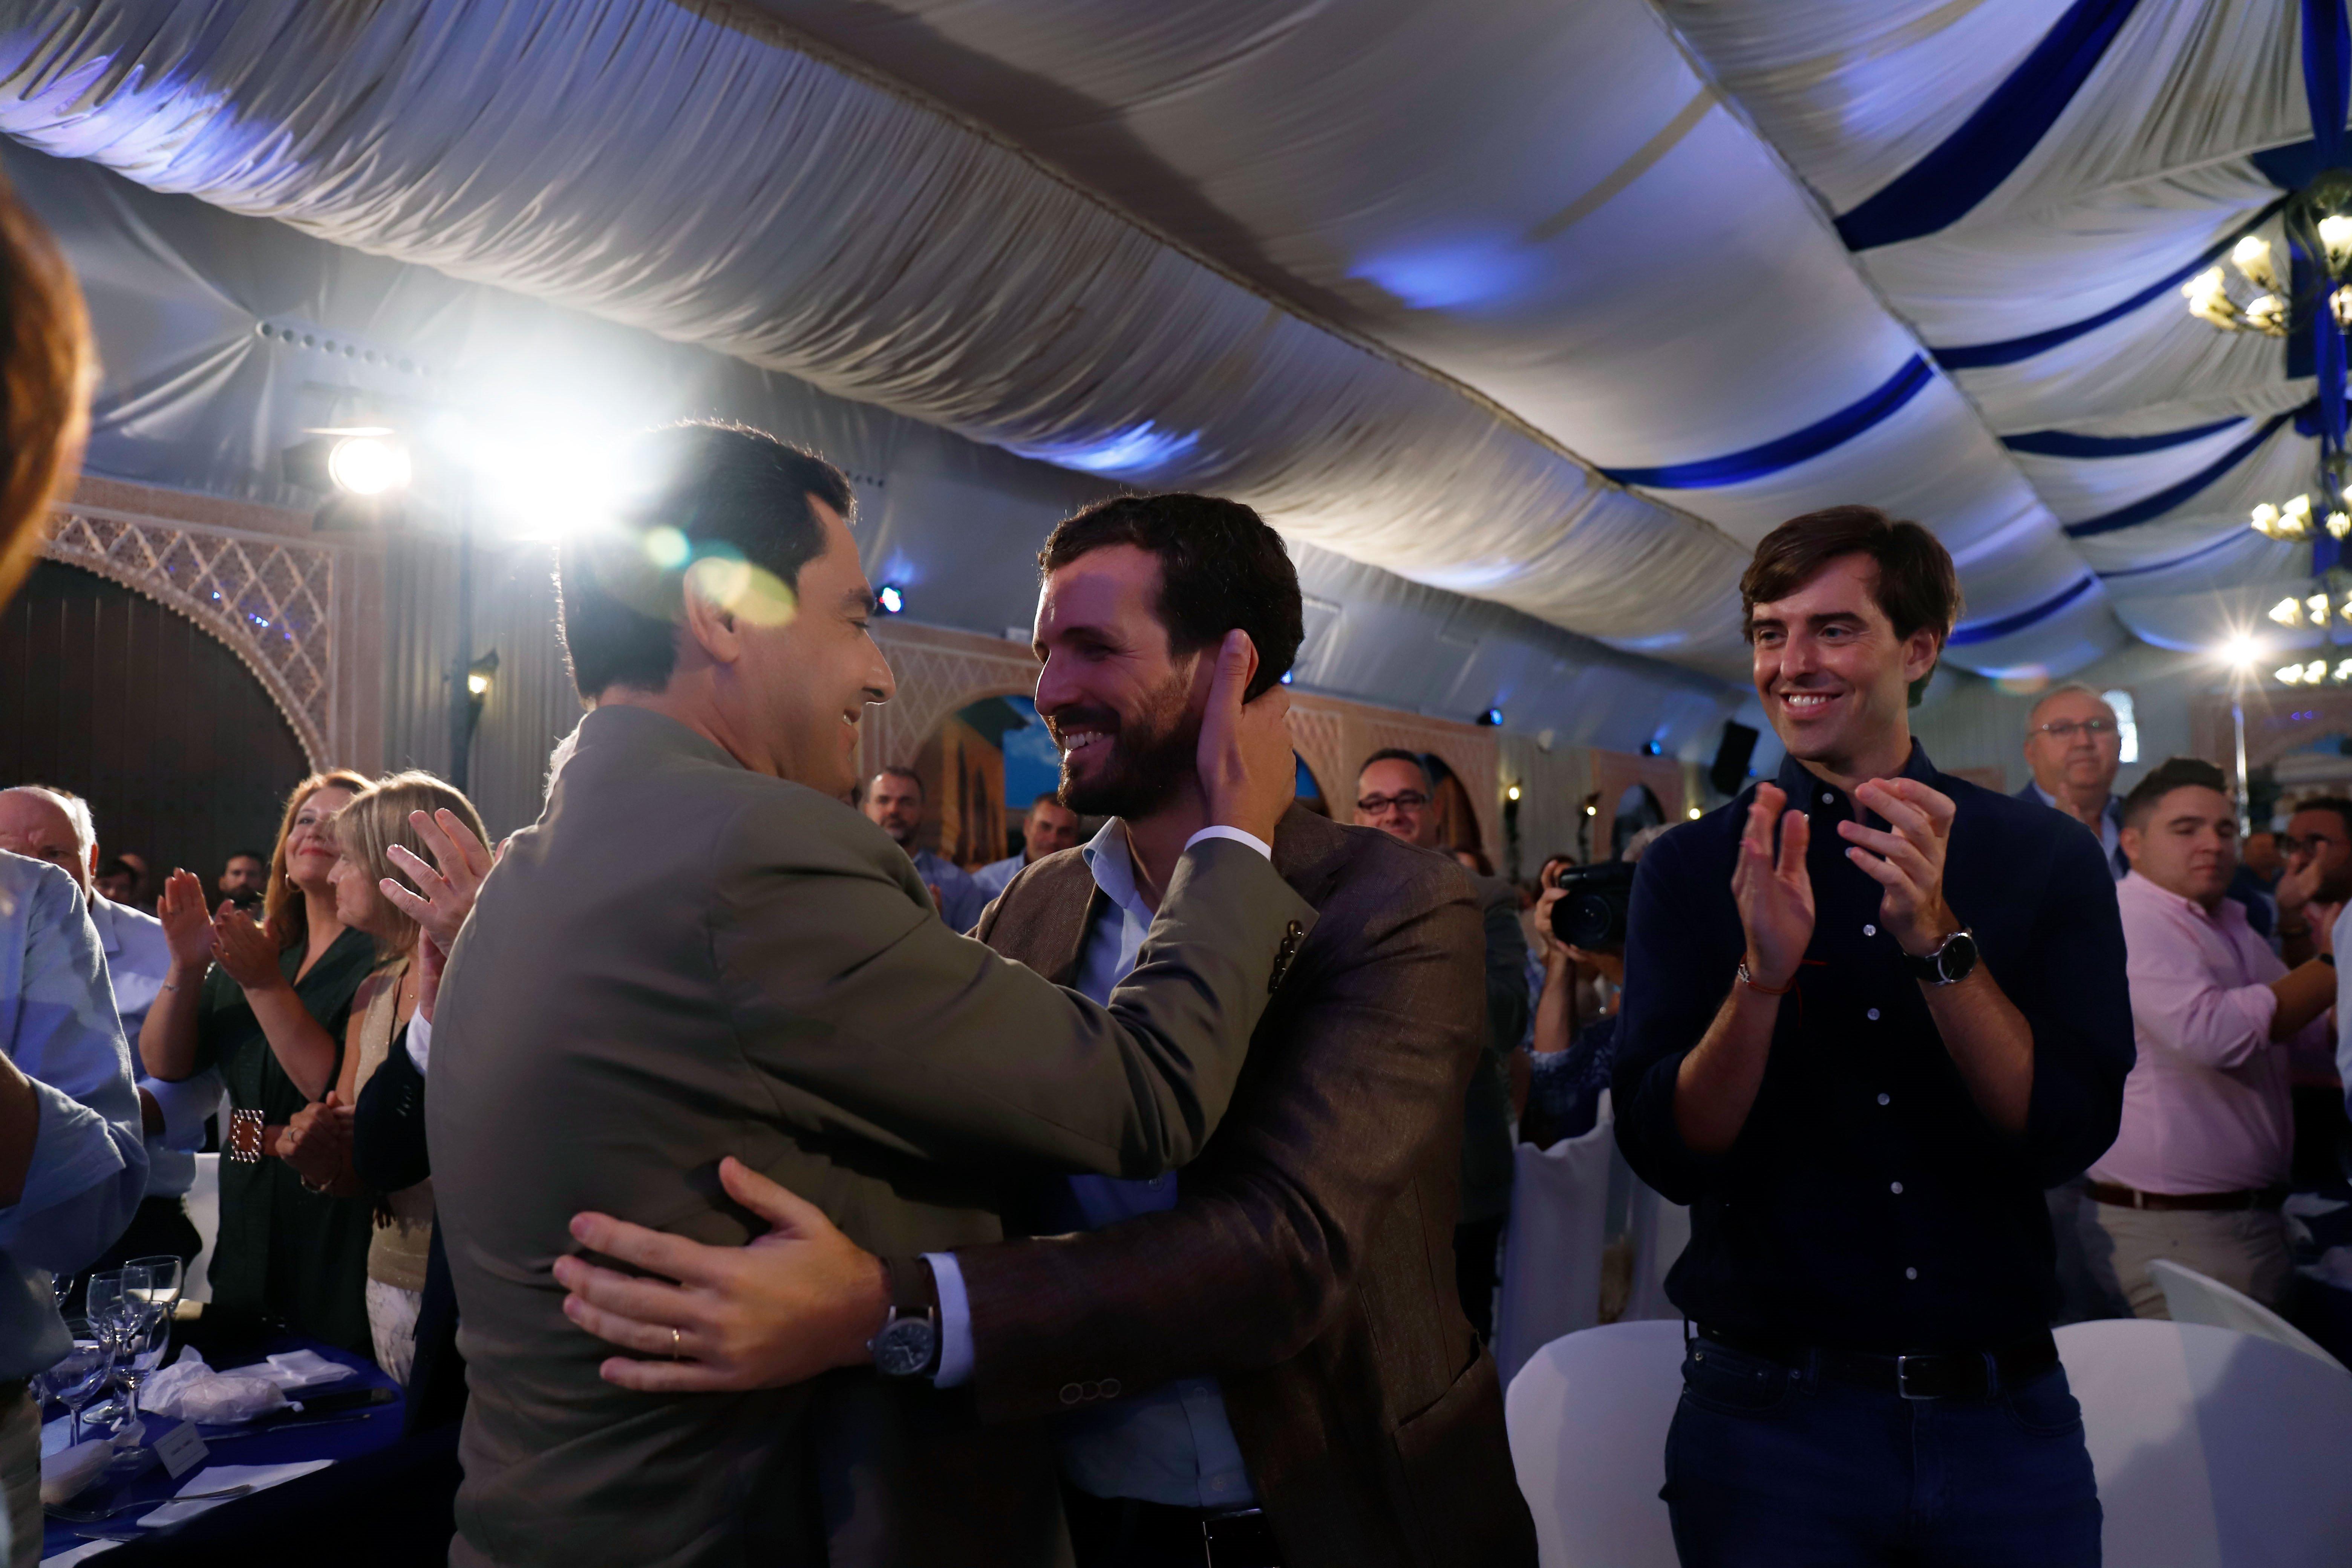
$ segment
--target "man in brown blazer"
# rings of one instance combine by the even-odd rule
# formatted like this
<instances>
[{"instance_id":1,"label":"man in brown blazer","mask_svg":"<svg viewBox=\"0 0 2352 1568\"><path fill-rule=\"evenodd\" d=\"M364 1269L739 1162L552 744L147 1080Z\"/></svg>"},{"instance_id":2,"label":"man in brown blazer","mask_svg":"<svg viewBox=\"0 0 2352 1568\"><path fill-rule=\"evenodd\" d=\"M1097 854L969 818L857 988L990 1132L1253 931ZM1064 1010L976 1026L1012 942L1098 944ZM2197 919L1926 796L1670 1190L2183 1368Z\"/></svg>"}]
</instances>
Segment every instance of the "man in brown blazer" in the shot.
<instances>
[{"instance_id":1,"label":"man in brown blazer","mask_svg":"<svg viewBox=\"0 0 2352 1568\"><path fill-rule=\"evenodd\" d=\"M553 1265L576 1248L566 1225L583 1208L629 1218L663 1240L740 1247L755 1230L739 1199L763 1173L809 1195L830 1223L876 1254L906 1255L997 1238L998 1178L1009 1165L1148 1178L1196 1154L1223 1112L1255 1022L1315 917L1265 858L1292 777L1280 699L1244 706L1253 653L1237 635L1196 662L1210 716L1185 766L1213 805L1213 836L1186 843L1130 982L1101 999L1068 993L947 929L899 847L847 805L863 705L889 696L892 678L865 628L872 600L846 527L847 485L828 465L752 431L700 426L661 433L638 454L662 465L632 522L568 549L562 578L566 642L589 712L540 821L513 838L454 947L440 994L425 1116L469 1382L456 1563L921 1565L950 1564L973 1534L1047 1563L1066 1550L1044 1442L977 1430L969 1398L919 1376L938 1324L876 1268L857 1279L887 1372L867 1363L787 1389L713 1396L640 1392L598 1375L603 1348L567 1319ZM661 1339L681 1359L707 1351L695 1324L672 1323ZM645 548L652 528L676 528L687 546Z\"/></svg>"},{"instance_id":2,"label":"man in brown blazer","mask_svg":"<svg viewBox=\"0 0 2352 1568\"><path fill-rule=\"evenodd\" d=\"M1029 1236L930 1254L945 1327L939 1383L970 1387L984 1419L1050 1425L1080 1568L1225 1563L1312 1568L1532 1563L1533 1527L1513 1479L1494 1365L1463 1316L1454 1285L1455 1184L1463 1089L1482 1046L1484 972L1481 919L1465 876L1450 860L1372 830L1339 826L1294 805L1275 831L1274 868L1318 915L1259 1025L1229 1117L1198 1158L1165 1182L1033 1177L1007 1214ZM1042 554L1037 707L1065 751L1064 800L1114 818L1089 846L1042 858L1016 876L974 933L996 950L1087 994L1106 994L1135 957L1167 854L1202 819L1199 794L1170 765L1200 718L1171 680L1171 654L1238 623L1281 668L1299 642L1299 593L1280 540L1244 507L1192 496L1107 501L1061 524ZM688 1285L677 1291L569 1264L580 1321L632 1350L658 1349L658 1323L687 1318L714 1348L707 1370L730 1384L754 1386L829 1332L824 1279L851 1249L772 1188L751 1194L801 1249L761 1260L667 1253L653 1266ZM590 1217L598 1247L631 1259L643 1236ZM1020 1552L973 1549L962 1562L1025 1564Z\"/></svg>"}]
</instances>

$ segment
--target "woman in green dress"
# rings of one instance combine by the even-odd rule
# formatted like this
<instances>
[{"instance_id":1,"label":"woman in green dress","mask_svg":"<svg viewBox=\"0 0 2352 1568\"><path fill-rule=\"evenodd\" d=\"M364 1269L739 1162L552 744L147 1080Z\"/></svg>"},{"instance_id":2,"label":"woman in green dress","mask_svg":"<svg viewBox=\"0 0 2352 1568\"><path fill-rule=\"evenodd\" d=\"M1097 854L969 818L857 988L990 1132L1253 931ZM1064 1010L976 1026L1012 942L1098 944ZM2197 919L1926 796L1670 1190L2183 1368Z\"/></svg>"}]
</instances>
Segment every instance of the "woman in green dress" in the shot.
<instances>
[{"instance_id":1,"label":"woman in green dress","mask_svg":"<svg viewBox=\"0 0 2352 1568\"><path fill-rule=\"evenodd\" d=\"M226 1084L231 1113L223 1130L218 1235L209 1276L217 1307L257 1310L299 1334L366 1356L372 1348L363 1292L373 1213L368 1197L337 1197L312 1187L278 1155L286 1126L306 1106L328 1097L340 1076L347 1021L355 994L374 963L373 940L337 920L331 874L337 856L329 819L369 782L350 772L331 771L305 779L289 796L274 852L261 924L226 902L208 916L200 882L185 869L173 871L160 908L172 952L171 973L143 1026L139 1048L148 1072L172 1081L215 1065Z\"/></svg>"}]
</instances>

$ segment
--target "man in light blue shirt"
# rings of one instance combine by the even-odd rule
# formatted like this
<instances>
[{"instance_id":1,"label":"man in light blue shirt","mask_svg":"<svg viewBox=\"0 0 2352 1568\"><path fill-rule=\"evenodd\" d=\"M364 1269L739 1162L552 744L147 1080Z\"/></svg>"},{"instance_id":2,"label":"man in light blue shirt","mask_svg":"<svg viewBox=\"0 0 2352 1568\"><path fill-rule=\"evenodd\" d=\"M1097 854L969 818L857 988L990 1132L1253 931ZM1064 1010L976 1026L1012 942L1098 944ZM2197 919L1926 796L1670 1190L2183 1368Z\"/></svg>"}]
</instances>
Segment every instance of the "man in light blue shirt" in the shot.
<instances>
[{"instance_id":1,"label":"man in light blue shirt","mask_svg":"<svg viewBox=\"0 0 2352 1568\"><path fill-rule=\"evenodd\" d=\"M100 1255L126 1227L144 1190L146 1163L130 1056L114 1007L104 959L78 886L54 866L0 850L0 1487L12 1500L27 1496L26 1478L38 1469L37 1435L23 1381L54 1363L71 1344L50 1292L53 1274L72 1274ZM41 1522L37 1507L12 1520L18 1539L38 1540Z\"/></svg>"},{"instance_id":2,"label":"man in light blue shirt","mask_svg":"<svg viewBox=\"0 0 2352 1568\"><path fill-rule=\"evenodd\" d=\"M168 976L171 956L160 920L97 893L92 879L100 858L94 819L85 800L54 786L22 785L0 791L0 848L57 865L80 888L104 956L115 1005L136 1074L142 1026ZM193 1264L203 1241L185 1214L184 1197L194 1184L196 1152L204 1145L206 1122L219 1107L224 1089L217 1071L208 1068L182 1081L168 1082L140 1074L137 1081L149 1163L147 1190L131 1225L92 1267L110 1267L132 1258L171 1254Z\"/></svg>"},{"instance_id":3,"label":"man in light blue shirt","mask_svg":"<svg viewBox=\"0 0 2352 1568\"><path fill-rule=\"evenodd\" d=\"M932 850L918 847L926 807L920 776L903 767L887 767L869 779L862 808L866 816L878 826L907 853L922 880L932 891L943 921L954 931L967 933L977 922L988 900L969 873Z\"/></svg>"},{"instance_id":4,"label":"man in light blue shirt","mask_svg":"<svg viewBox=\"0 0 2352 1568\"><path fill-rule=\"evenodd\" d=\"M996 898L1022 868L1046 856L1074 847L1079 843L1080 819L1077 814L1061 803L1055 792L1046 792L1034 797L1024 823L1024 851L991 864L971 874L986 900Z\"/></svg>"}]
</instances>

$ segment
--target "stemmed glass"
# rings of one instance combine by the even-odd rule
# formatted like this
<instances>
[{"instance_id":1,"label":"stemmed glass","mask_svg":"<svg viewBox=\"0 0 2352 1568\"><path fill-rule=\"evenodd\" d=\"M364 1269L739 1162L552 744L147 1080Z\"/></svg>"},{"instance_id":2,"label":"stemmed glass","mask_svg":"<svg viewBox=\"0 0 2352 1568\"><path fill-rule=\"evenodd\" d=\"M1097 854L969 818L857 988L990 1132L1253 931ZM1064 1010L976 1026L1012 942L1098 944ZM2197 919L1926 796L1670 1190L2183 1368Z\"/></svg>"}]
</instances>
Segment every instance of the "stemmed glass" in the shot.
<instances>
[{"instance_id":1,"label":"stemmed glass","mask_svg":"<svg viewBox=\"0 0 2352 1568\"><path fill-rule=\"evenodd\" d=\"M91 1275L85 1302L89 1321L111 1349L124 1388L123 1426L137 1423L137 1394L148 1370L160 1359L162 1346L149 1347L148 1342L168 1308L155 1302L156 1286L152 1271L146 1267L131 1266Z\"/></svg>"},{"instance_id":2,"label":"stemmed glass","mask_svg":"<svg viewBox=\"0 0 2352 1568\"><path fill-rule=\"evenodd\" d=\"M144 1270L144 1282L125 1281L129 1295L142 1305L142 1326L135 1340L131 1366L126 1375L131 1384L131 1416L135 1422L138 1412L138 1391L147 1377L160 1365L169 1347L174 1310L183 1290L184 1260L170 1254L132 1258L125 1267L126 1277L133 1270Z\"/></svg>"},{"instance_id":3,"label":"stemmed glass","mask_svg":"<svg viewBox=\"0 0 2352 1568\"><path fill-rule=\"evenodd\" d=\"M78 1445L81 1440L82 1410L110 1378L113 1369L113 1350L108 1340L85 1321L73 1321L67 1325L74 1342L67 1354L39 1374L35 1382L41 1398L65 1405L70 1415L69 1441Z\"/></svg>"}]
</instances>

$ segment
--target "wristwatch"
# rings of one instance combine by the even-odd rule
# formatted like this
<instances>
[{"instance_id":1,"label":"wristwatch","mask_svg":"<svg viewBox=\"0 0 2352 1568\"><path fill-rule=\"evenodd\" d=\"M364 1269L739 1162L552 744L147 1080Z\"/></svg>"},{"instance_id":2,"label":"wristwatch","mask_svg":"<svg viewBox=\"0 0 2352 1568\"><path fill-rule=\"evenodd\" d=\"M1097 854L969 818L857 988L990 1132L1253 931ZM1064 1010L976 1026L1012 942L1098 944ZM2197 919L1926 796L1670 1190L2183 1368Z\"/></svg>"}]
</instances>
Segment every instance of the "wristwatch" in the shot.
<instances>
[{"instance_id":1,"label":"wristwatch","mask_svg":"<svg viewBox=\"0 0 2352 1568\"><path fill-rule=\"evenodd\" d=\"M892 1300L884 1325L866 1345L877 1372L887 1377L927 1376L936 1372L940 1362L940 1342L936 1288L929 1262L920 1257L883 1260Z\"/></svg>"},{"instance_id":2,"label":"wristwatch","mask_svg":"<svg viewBox=\"0 0 2352 1568\"><path fill-rule=\"evenodd\" d=\"M1979 950L1971 930L1964 928L1948 935L1933 952L1920 957L1897 950L1905 971L1921 983L1945 986L1964 980L1977 964Z\"/></svg>"}]
</instances>

